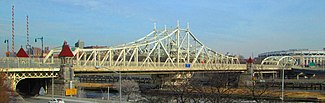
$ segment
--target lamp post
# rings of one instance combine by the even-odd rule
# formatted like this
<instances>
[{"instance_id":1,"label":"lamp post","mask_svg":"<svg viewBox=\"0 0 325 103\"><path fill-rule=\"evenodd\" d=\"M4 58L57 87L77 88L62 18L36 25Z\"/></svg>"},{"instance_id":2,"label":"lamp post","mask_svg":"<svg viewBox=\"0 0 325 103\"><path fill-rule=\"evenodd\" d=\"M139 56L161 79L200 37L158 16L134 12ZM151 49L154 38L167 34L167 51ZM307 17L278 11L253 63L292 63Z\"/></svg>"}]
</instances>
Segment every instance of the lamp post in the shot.
<instances>
[{"instance_id":1,"label":"lamp post","mask_svg":"<svg viewBox=\"0 0 325 103\"><path fill-rule=\"evenodd\" d=\"M121 102L122 94L121 89L122 91L121 86L122 84L121 79L121 72L118 72L110 69L106 67L103 67L104 68L108 70L112 71L117 74L119 74L119 103L123 103ZM95 66L96 69L100 69L101 67L99 66ZM108 91L108 95L109 95L109 91ZM109 86L108 89L109 90ZM108 97L109 100L109 96Z\"/></svg>"},{"instance_id":2,"label":"lamp post","mask_svg":"<svg viewBox=\"0 0 325 103\"><path fill-rule=\"evenodd\" d=\"M54 96L54 74L55 76L54 72L54 68L52 68L52 76L53 74L52 78L52 82L51 80L52 84L51 88L52 92L51 91L52 96L51 96L53 100Z\"/></svg>"},{"instance_id":3,"label":"lamp post","mask_svg":"<svg viewBox=\"0 0 325 103\"><path fill-rule=\"evenodd\" d=\"M109 85L107 88L107 100L111 99L110 98L109 93Z\"/></svg>"},{"instance_id":4,"label":"lamp post","mask_svg":"<svg viewBox=\"0 0 325 103\"><path fill-rule=\"evenodd\" d=\"M284 101L284 78L285 80L284 76L285 76L284 70L287 66L287 64L286 62L282 68L282 83L281 94L281 98L280 98L283 103Z\"/></svg>"},{"instance_id":5,"label":"lamp post","mask_svg":"<svg viewBox=\"0 0 325 103\"><path fill-rule=\"evenodd\" d=\"M26 45L26 48L28 55L32 54L31 53L31 45ZM30 57L31 56L29 56L29 57Z\"/></svg>"},{"instance_id":6,"label":"lamp post","mask_svg":"<svg viewBox=\"0 0 325 103\"><path fill-rule=\"evenodd\" d=\"M3 42L6 43L7 43L7 51L9 51L9 40L7 39Z\"/></svg>"},{"instance_id":7,"label":"lamp post","mask_svg":"<svg viewBox=\"0 0 325 103\"><path fill-rule=\"evenodd\" d=\"M284 68L286 67L282 67L282 82L281 95L281 101L284 102Z\"/></svg>"},{"instance_id":8,"label":"lamp post","mask_svg":"<svg viewBox=\"0 0 325 103\"><path fill-rule=\"evenodd\" d=\"M42 55L41 53L41 58L43 58L43 37L39 37L41 38L35 38L35 42L37 42L37 39L40 39L42 44L42 53L41 51Z\"/></svg>"}]
</instances>

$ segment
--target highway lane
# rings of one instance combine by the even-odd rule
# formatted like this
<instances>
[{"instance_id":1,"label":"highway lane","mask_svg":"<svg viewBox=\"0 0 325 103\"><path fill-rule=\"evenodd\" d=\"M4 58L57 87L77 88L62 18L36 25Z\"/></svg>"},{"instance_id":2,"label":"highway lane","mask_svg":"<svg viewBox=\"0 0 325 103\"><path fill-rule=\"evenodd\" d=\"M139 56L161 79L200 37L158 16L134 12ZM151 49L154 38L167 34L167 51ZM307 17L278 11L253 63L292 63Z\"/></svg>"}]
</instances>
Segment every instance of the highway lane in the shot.
<instances>
[{"instance_id":1,"label":"highway lane","mask_svg":"<svg viewBox=\"0 0 325 103\"><path fill-rule=\"evenodd\" d=\"M65 103L106 103L109 101L98 100L94 99L74 98L59 98L65 101ZM51 97L41 96L37 96L39 97L24 98L25 101L31 103L48 103L48 101L52 99ZM110 101L110 102L115 103L115 102Z\"/></svg>"}]
</instances>

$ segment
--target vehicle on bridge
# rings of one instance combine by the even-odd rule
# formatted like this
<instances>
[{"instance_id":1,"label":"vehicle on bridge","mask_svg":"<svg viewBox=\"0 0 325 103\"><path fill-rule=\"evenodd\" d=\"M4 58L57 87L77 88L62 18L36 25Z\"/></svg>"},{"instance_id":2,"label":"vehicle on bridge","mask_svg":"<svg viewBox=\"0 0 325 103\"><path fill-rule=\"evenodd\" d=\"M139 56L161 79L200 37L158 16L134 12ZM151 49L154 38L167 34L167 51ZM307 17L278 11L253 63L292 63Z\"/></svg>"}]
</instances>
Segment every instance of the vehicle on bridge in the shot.
<instances>
[{"instance_id":1,"label":"vehicle on bridge","mask_svg":"<svg viewBox=\"0 0 325 103\"><path fill-rule=\"evenodd\" d=\"M47 103L65 103L64 100L60 99L52 99Z\"/></svg>"}]
</instances>

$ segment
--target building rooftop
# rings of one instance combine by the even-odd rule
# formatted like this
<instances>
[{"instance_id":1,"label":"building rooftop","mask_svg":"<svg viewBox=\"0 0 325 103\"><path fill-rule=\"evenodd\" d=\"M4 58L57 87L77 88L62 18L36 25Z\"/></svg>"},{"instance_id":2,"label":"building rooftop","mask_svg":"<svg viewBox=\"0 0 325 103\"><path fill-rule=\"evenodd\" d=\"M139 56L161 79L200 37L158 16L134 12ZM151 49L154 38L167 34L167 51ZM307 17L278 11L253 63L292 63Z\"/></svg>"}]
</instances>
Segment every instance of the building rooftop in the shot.
<instances>
[{"instance_id":1,"label":"building rooftop","mask_svg":"<svg viewBox=\"0 0 325 103\"><path fill-rule=\"evenodd\" d=\"M59 57L73 57L74 56L70 48L69 47L69 46L65 40L61 51L59 55Z\"/></svg>"},{"instance_id":2,"label":"building rooftop","mask_svg":"<svg viewBox=\"0 0 325 103\"><path fill-rule=\"evenodd\" d=\"M22 47L21 47L17 54L16 53L16 57L30 57L28 55Z\"/></svg>"},{"instance_id":3,"label":"building rooftop","mask_svg":"<svg viewBox=\"0 0 325 103\"><path fill-rule=\"evenodd\" d=\"M288 50L274 51L262 53L258 55L259 57L274 56L282 56L297 55L325 55L325 50L317 50L301 49L290 49Z\"/></svg>"}]
</instances>

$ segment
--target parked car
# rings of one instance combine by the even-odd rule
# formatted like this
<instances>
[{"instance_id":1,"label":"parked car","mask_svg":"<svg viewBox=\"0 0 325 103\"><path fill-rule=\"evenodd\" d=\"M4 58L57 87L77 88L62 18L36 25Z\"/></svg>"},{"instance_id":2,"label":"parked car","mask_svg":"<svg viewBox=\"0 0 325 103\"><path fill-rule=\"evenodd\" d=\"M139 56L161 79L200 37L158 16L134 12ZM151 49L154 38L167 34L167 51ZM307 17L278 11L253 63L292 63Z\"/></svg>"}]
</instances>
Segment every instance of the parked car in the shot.
<instances>
[{"instance_id":1,"label":"parked car","mask_svg":"<svg viewBox=\"0 0 325 103\"><path fill-rule=\"evenodd\" d=\"M52 99L47 103L66 103L61 99Z\"/></svg>"}]
</instances>

